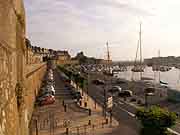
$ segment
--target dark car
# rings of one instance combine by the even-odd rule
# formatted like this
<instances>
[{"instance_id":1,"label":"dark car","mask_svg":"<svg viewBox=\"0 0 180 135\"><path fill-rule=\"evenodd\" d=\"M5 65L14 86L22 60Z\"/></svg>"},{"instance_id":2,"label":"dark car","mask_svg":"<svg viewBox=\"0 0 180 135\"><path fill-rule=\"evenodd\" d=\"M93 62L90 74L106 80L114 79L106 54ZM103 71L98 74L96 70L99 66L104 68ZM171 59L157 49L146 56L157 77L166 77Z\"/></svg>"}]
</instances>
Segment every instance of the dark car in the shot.
<instances>
[{"instance_id":1,"label":"dark car","mask_svg":"<svg viewBox=\"0 0 180 135\"><path fill-rule=\"evenodd\" d=\"M129 90L124 90L118 93L120 94L117 94L121 97L130 97L134 94L131 93L133 92Z\"/></svg>"},{"instance_id":2,"label":"dark car","mask_svg":"<svg viewBox=\"0 0 180 135\"><path fill-rule=\"evenodd\" d=\"M98 80L93 80L92 83L98 85L104 85L106 83L102 80L100 80L96 79Z\"/></svg>"},{"instance_id":3,"label":"dark car","mask_svg":"<svg viewBox=\"0 0 180 135\"><path fill-rule=\"evenodd\" d=\"M116 83L120 84L124 84L128 83L124 80L117 79L116 82Z\"/></svg>"}]
</instances>

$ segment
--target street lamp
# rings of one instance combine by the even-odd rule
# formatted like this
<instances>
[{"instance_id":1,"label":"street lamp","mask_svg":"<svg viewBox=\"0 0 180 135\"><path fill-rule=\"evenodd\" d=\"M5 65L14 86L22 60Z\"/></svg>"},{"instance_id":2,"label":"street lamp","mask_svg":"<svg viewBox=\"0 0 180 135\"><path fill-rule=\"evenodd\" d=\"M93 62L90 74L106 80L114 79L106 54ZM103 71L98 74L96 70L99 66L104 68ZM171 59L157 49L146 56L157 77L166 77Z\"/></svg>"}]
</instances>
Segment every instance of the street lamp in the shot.
<instances>
[{"instance_id":1,"label":"street lamp","mask_svg":"<svg viewBox=\"0 0 180 135\"><path fill-rule=\"evenodd\" d=\"M148 104L148 96L154 96L155 88L153 87L149 87L145 89L145 105L147 108Z\"/></svg>"},{"instance_id":2,"label":"street lamp","mask_svg":"<svg viewBox=\"0 0 180 135\"><path fill-rule=\"evenodd\" d=\"M104 100L102 113L105 118L106 118L106 90L104 86L103 85L103 90Z\"/></svg>"}]
</instances>

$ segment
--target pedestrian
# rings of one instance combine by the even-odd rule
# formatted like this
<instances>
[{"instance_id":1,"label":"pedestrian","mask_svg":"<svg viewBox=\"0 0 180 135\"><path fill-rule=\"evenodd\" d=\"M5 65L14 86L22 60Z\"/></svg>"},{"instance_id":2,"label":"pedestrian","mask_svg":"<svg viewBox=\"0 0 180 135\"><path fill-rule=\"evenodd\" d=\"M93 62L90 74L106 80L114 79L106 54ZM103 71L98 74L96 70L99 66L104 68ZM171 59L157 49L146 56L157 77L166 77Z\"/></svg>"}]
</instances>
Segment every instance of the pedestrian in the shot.
<instances>
[{"instance_id":1,"label":"pedestrian","mask_svg":"<svg viewBox=\"0 0 180 135\"><path fill-rule=\"evenodd\" d=\"M63 107L65 105L64 101L63 99L62 103Z\"/></svg>"},{"instance_id":2,"label":"pedestrian","mask_svg":"<svg viewBox=\"0 0 180 135\"><path fill-rule=\"evenodd\" d=\"M67 105L65 103L64 108L65 113L67 110Z\"/></svg>"},{"instance_id":3,"label":"pedestrian","mask_svg":"<svg viewBox=\"0 0 180 135\"><path fill-rule=\"evenodd\" d=\"M89 116L91 116L91 109L88 109L89 113Z\"/></svg>"}]
</instances>

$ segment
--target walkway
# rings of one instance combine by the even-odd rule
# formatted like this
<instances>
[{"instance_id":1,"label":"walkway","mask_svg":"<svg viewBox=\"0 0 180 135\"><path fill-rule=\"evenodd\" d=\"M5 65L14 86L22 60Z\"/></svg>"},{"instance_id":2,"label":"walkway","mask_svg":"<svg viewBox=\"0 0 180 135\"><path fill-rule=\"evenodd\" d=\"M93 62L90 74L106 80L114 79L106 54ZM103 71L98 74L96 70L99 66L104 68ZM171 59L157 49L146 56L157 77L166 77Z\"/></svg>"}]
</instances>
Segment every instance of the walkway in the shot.
<instances>
[{"instance_id":1,"label":"walkway","mask_svg":"<svg viewBox=\"0 0 180 135\"><path fill-rule=\"evenodd\" d=\"M88 109L80 107L72 98L70 92L66 89L64 84L60 78L58 71L54 71L55 86L56 94L56 102L53 104L35 108L33 115L31 127L31 134L29 135L61 135L69 133L70 135L73 134L99 135L107 133L111 133L115 126L116 127L117 127L117 123L113 124L112 128L109 124L105 124L106 122L102 116L102 111L98 108L97 111L93 110L91 116L89 116L89 112ZM66 112L63 105L63 99L65 104L67 105Z\"/></svg>"}]
</instances>

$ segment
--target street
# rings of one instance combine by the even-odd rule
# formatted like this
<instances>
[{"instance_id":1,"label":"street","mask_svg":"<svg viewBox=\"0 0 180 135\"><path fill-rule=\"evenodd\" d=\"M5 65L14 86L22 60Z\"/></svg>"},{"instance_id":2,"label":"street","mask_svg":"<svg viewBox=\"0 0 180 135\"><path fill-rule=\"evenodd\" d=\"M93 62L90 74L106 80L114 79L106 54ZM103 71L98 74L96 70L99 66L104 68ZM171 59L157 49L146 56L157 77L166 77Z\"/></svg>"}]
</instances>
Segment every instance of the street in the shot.
<instances>
[{"instance_id":1,"label":"street","mask_svg":"<svg viewBox=\"0 0 180 135\"><path fill-rule=\"evenodd\" d=\"M113 115L119 122L121 124L129 128L127 129L133 132L138 134L139 128L138 129L139 125L139 123L134 117L133 118L131 113L135 113L136 109L124 103L122 103L120 99L116 98L115 98L114 102L113 111ZM103 106L104 104L104 88L103 90L102 86L97 86L91 83L89 83L89 87L88 94L93 98L101 105ZM91 82L91 79L88 81ZM130 113L127 113L128 112Z\"/></svg>"},{"instance_id":2,"label":"street","mask_svg":"<svg viewBox=\"0 0 180 135\"><path fill-rule=\"evenodd\" d=\"M123 101L123 99L117 96L113 96L113 102L114 105L112 111L113 109L113 115L119 122L119 123L123 124L123 125L128 127L128 130L134 131L133 132L138 134L140 129L140 122L135 118L135 114L137 110L137 106L128 102L129 101ZM106 88L107 87L98 86L91 83L89 83L89 90L88 92L90 96L96 100L99 104L103 106L104 104L104 88ZM168 130L171 131L173 133L179 134L180 133L179 122L177 122L175 126ZM89 82L91 82L95 77L96 79L100 76L96 76L92 75L94 76L89 78ZM100 78L102 79L102 75Z\"/></svg>"}]
</instances>

